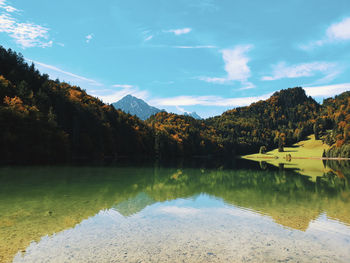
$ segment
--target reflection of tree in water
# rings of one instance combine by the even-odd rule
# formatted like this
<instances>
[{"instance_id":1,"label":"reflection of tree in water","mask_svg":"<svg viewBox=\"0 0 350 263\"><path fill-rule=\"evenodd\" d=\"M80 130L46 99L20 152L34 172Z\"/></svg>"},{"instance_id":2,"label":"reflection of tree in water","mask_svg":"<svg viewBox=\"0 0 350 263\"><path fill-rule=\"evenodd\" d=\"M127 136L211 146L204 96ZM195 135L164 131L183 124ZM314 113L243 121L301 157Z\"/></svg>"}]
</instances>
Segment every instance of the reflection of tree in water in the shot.
<instances>
[{"instance_id":1,"label":"reflection of tree in water","mask_svg":"<svg viewBox=\"0 0 350 263\"><path fill-rule=\"evenodd\" d=\"M103 209L108 209L112 207L125 216L129 216L138 212L155 202L192 197L201 193L205 193L223 200L227 204L251 209L270 216L278 223L285 226L301 230L306 230L310 221L325 212L328 216L350 224L349 166L337 163L329 165L331 171L313 182L306 176L301 175L293 171L273 169L266 164L265 170L255 169L253 165L248 164L248 168L240 167L235 170L226 168L232 165L209 165L210 169L202 164L197 168L167 168L159 166L144 168L73 167L53 168L0 168L0 225L5 227L0 228L0 255L3 261L10 261L17 252L26 248L32 240L37 241L45 235L50 235L75 226L83 220L93 216Z\"/></svg>"},{"instance_id":2,"label":"reflection of tree in water","mask_svg":"<svg viewBox=\"0 0 350 263\"><path fill-rule=\"evenodd\" d=\"M267 163L264 161L260 161L259 163L260 167L262 170L266 170L267 168Z\"/></svg>"}]
</instances>

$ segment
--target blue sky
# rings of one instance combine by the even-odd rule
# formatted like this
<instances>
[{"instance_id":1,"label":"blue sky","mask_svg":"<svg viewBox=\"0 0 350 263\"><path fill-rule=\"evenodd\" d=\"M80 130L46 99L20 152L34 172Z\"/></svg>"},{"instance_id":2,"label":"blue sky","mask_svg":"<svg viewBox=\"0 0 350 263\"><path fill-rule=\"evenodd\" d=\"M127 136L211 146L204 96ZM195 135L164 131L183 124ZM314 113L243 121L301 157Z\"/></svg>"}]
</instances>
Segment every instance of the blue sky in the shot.
<instances>
[{"instance_id":1,"label":"blue sky","mask_svg":"<svg viewBox=\"0 0 350 263\"><path fill-rule=\"evenodd\" d=\"M228 109L249 104L254 101L267 98L275 91L289 87L304 86L307 92L319 101L325 98L350 89L350 2L346 0L289 0L254 0L112 0L91 1L45 0L0 0L0 44L22 53L28 61L33 61L41 72L79 86L108 103L115 102L125 95L132 94L159 108L178 113L195 111L203 117L217 115Z\"/></svg>"}]
</instances>

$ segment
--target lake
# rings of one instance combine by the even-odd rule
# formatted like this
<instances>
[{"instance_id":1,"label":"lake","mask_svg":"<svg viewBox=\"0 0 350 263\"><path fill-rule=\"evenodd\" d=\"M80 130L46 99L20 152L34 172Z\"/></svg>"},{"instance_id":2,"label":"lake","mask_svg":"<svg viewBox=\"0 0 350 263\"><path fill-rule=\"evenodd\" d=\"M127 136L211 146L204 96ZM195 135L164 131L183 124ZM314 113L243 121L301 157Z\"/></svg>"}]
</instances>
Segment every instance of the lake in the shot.
<instances>
[{"instance_id":1,"label":"lake","mask_svg":"<svg viewBox=\"0 0 350 263\"><path fill-rule=\"evenodd\" d=\"M350 164L336 162L325 164L319 175L309 176L299 169L287 169L282 164L279 168L265 163L236 160L228 164L211 163L204 160L198 163L152 164L95 166L0 167L0 262L350 262Z\"/></svg>"}]
</instances>

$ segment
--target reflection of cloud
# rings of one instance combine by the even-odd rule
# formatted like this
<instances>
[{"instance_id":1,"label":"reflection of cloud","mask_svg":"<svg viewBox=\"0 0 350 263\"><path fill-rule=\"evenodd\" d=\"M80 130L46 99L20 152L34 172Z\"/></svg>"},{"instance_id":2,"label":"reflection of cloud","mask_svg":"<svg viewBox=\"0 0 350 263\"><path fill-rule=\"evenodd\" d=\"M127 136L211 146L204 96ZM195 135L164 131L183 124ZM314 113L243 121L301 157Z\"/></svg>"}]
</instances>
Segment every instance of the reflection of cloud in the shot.
<instances>
[{"instance_id":1,"label":"reflection of cloud","mask_svg":"<svg viewBox=\"0 0 350 263\"><path fill-rule=\"evenodd\" d=\"M171 206L166 206L159 208L159 211L163 213L170 214L176 216L181 216L179 217L185 216L189 216L197 214L201 211L200 210L196 208L185 207Z\"/></svg>"},{"instance_id":2,"label":"reflection of cloud","mask_svg":"<svg viewBox=\"0 0 350 263\"><path fill-rule=\"evenodd\" d=\"M350 236L350 232L348 226L345 225L335 220L330 219L326 217L327 216L323 214L316 220L311 221L307 230L310 231L333 233Z\"/></svg>"},{"instance_id":3,"label":"reflection of cloud","mask_svg":"<svg viewBox=\"0 0 350 263\"><path fill-rule=\"evenodd\" d=\"M218 208L217 211L217 213L219 213L231 215L237 217L248 217L252 218L253 217L258 217L265 216L258 211L252 209L240 207L233 206L233 207Z\"/></svg>"}]
</instances>

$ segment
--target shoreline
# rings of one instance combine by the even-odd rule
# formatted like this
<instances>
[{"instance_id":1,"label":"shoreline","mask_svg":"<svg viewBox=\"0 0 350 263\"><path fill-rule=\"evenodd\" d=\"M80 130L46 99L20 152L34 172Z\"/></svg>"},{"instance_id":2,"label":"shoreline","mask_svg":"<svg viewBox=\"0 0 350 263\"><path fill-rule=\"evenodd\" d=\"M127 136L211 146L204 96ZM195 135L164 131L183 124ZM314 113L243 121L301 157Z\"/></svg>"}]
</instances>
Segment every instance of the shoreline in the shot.
<instances>
[{"instance_id":1,"label":"shoreline","mask_svg":"<svg viewBox=\"0 0 350 263\"><path fill-rule=\"evenodd\" d=\"M302 159L319 160L335 160L350 161L350 158L340 157L291 157L291 159ZM242 156L239 158L246 159L283 159L287 160L286 159L285 157L281 158L280 158L277 156L265 156L267 157L259 156L253 156L249 155L251 156Z\"/></svg>"}]
</instances>

